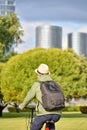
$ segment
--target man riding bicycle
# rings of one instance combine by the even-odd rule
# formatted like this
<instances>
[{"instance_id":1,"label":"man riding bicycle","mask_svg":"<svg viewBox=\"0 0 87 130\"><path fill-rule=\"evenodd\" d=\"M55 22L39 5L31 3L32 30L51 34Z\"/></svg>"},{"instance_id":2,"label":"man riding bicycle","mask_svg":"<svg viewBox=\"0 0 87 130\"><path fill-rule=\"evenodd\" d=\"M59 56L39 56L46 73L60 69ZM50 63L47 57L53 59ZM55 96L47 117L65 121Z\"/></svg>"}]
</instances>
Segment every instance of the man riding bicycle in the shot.
<instances>
[{"instance_id":1,"label":"man riding bicycle","mask_svg":"<svg viewBox=\"0 0 87 130\"><path fill-rule=\"evenodd\" d=\"M28 105L31 100L35 97L36 97L39 102L38 106L37 107L37 116L35 117L33 122L32 122L30 130L39 130L43 127L44 123L46 123L48 121L53 121L54 123L58 121L60 119L61 115L61 110L55 111L46 111L43 106L42 103L42 96L40 88L40 81L51 81L52 79L50 75L49 68L46 64L41 64L35 71L37 75L38 79L37 80L32 86L30 90L28 92L23 102L19 107L21 109L22 109Z\"/></svg>"}]
</instances>

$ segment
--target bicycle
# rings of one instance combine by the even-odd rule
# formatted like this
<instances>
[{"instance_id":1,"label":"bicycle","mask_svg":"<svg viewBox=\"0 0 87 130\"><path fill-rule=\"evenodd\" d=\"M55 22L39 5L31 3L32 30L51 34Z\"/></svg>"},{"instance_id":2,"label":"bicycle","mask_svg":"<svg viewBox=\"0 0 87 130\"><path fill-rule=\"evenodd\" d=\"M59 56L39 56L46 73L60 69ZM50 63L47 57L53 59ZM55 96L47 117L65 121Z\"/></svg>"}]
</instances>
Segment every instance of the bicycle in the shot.
<instances>
[{"instance_id":1,"label":"bicycle","mask_svg":"<svg viewBox=\"0 0 87 130\"><path fill-rule=\"evenodd\" d=\"M33 105L29 105L28 107L31 111L31 115L30 113L28 119L29 117L30 121L28 121L27 126L27 130L29 129L29 122L31 126L32 123L34 118L35 106ZM46 121L45 124L45 130L55 130L55 124L53 120L49 121Z\"/></svg>"},{"instance_id":2,"label":"bicycle","mask_svg":"<svg viewBox=\"0 0 87 130\"><path fill-rule=\"evenodd\" d=\"M55 130L55 124L53 120L51 121L46 121L45 130Z\"/></svg>"},{"instance_id":3,"label":"bicycle","mask_svg":"<svg viewBox=\"0 0 87 130\"><path fill-rule=\"evenodd\" d=\"M24 109L29 109L30 111L30 112L27 117L26 119L28 119L26 122L27 130L29 130L29 123L31 125L33 121L34 118L34 114L36 105L31 103L29 103L29 105Z\"/></svg>"}]
</instances>

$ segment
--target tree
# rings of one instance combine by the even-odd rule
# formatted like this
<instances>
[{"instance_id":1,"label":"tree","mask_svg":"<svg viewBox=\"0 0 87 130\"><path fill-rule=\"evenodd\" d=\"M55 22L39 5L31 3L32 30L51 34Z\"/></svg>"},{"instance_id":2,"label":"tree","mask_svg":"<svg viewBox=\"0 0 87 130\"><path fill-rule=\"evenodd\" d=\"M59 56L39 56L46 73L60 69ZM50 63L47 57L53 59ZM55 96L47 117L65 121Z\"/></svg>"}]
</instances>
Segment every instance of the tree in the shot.
<instances>
[{"instance_id":1,"label":"tree","mask_svg":"<svg viewBox=\"0 0 87 130\"><path fill-rule=\"evenodd\" d=\"M49 66L51 74L51 76L55 81L59 83L64 92L65 97L67 97L69 95L74 97L78 97L82 96L83 97L87 97L87 61L85 57L81 57L75 54L71 49L67 50L63 50L56 48L47 49L37 48L38 49L29 50L29 51L19 55L17 55L11 58L10 59L8 62L4 64L4 67L2 71L1 82L1 89L2 93L4 96L4 100L8 102L15 101L13 102L17 101L21 102L24 98L27 92L31 87L34 81L36 81L36 75L34 72L34 71L40 63L45 63Z\"/></svg>"},{"instance_id":2,"label":"tree","mask_svg":"<svg viewBox=\"0 0 87 130\"><path fill-rule=\"evenodd\" d=\"M4 64L2 63L0 63L0 117L2 117L2 113L3 109L8 105L5 103L4 104L3 98L3 94L1 92L1 83L2 71Z\"/></svg>"},{"instance_id":3,"label":"tree","mask_svg":"<svg viewBox=\"0 0 87 130\"><path fill-rule=\"evenodd\" d=\"M3 96L1 92L1 89L0 91L0 117L2 117L2 113L3 109L8 105L6 104L5 104L3 100Z\"/></svg>"},{"instance_id":4,"label":"tree","mask_svg":"<svg viewBox=\"0 0 87 130\"><path fill-rule=\"evenodd\" d=\"M3 54L3 50L4 46L0 43L0 61L2 61L4 56Z\"/></svg>"},{"instance_id":5,"label":"tree","mask_svg":"<svg viewBox=\"0 0 87 130\"><path fill-rule=\"evenodd\" d=\"M14 45L19 45L17 44L22 43L21 35L22 36L23 35L23 31L18 18L17 18L16 14L10 14L12 15L8 15L4 17L0 16L0 44L4 45L3 46L3 54L4 54L10 51L10 48Z\"/></svg>"},{"instance_id":6,"label":"tree","mask_svg":"<svg viewBox=\"0 0 87 130\"><path fill-rule=\"evenodd\" d=\"M13 55L14 56L18 54L15 52L9 52L9 55L4 55L3 53L4 45L0 43L0 62L5 62L9 60L9 57L10 59Z\"/></svg>"}]
</instances>

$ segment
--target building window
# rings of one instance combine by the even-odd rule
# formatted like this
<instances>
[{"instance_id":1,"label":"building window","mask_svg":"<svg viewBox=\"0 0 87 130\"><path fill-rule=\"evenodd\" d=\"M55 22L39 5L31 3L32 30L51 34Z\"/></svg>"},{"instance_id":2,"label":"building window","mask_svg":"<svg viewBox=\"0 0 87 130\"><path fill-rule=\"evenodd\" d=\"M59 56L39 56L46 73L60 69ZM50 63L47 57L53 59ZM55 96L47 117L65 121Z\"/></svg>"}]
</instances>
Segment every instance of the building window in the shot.
<instances>
[{"instance_id":1,"label":"building window","mask_svg":"<svg viewBox=\"0 0 87 130\"><path fill-rule=\"evenodd\" d=\"M3 15L4 17L5 13L2 9L1 14L2 15Z\"/></svg>"},{"instance_id":2,"label":"building window","mask_svg":"<svg viewBox=\"0 0 87 130\"><path fill-rule=\"evenodd\" d=\"M10 14L15 12L15 0L0 0L0 14L3 16L7 14Z\"/></svg>"},{"instance_id":3,"label":"building window","mask_svg":"<svg viewBox=\"0 0 87 130\"><path fill-rule=\"evenodd\" d=\"M8 0L7 3L7 4L12 5L14 5L14 0L12 1L13 0Z\"/></svg>"},{"instance_id":4,"label":"building window","mask_svg":"<svg viewBox=\"0 0 87 130\"><path fill-rule=\"evenodd\" d=\"M5 0L0 0L0 4L5 4Z\"/></svg>"}]
</instances>

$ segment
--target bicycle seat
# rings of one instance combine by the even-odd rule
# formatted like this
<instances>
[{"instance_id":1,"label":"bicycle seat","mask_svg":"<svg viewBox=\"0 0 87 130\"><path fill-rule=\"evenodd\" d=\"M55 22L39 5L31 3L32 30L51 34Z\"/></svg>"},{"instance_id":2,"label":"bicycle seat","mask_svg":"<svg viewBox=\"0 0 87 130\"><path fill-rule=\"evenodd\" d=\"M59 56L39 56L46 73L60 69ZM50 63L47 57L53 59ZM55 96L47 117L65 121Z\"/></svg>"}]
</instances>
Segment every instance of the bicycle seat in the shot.
<instances>
[{"instance_id":1,"label":"bicycle seat","mask_svg":"<svg viewBox=\"0 0 87 130\"><path fill-rule=\"evenodd\" d=\"M52 120L48 121L45 122L47 123L54 123L54 121Z\"/></svg>"}]
</instances>

